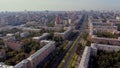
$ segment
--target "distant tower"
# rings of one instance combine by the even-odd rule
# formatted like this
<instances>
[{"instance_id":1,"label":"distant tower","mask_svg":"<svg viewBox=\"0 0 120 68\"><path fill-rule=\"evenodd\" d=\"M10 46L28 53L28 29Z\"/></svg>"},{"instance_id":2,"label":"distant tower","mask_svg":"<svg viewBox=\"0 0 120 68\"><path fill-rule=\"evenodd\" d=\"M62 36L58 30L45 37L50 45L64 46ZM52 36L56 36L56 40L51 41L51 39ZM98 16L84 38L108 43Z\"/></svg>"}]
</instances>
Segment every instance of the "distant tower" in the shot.
<instances>
[{"instance_id":1,"label":"distant tower","mask_svg":"<svg viewBox=\"0 0 120 68\"><path fill-rule=\"evenodd\" d=\"M49 11L47 10L45 11L48 16Z\"/></svg>"},{"instance_id":2,"label":"distant tower","mask_svg":"<svg viewBox=\"0 0 120 68\"><path fill-rule=\"evenodd\" d=\"M46 10L45 12L46 12L44 20L44 26L47 26L48 18L48 12L50 11Z\"/></svg>"},{"instance_id":3,"label":"distant tower","mask_svg":"<svg viewBox=\"0 0 120 68\"><path fill-rule=\"evenodd\" d=\"M61 19L59 15L57 15L55 19L55 25L57 25L61 23Z\"/></svg>"},{"instance_id":4,"label":"distant tower","mask_svg":"<svg viewBox=\"0 0 120 68\"><path fill-rule=\"evenodd\" d=\"M30 21L30 12L26 10L25 11L26 15L27 13L27 21Z\"/></svg>"},{"instance_id":5,"label":"distant tower","mask_svg":"<svg viewBox=\"0 0 120 68\"><path fill-rule=\"evenodd\" d=\"M120 21L120 17L118 16L116 16L116 20Z\"/></svg>"},{"instance_id":6,"label":"distant tower","mask_svg":"<svg viewBox=\"0 0 120 68\"><path fill-rule=\"evenodd\" d=\"M68 19L68 23L71 24L72 23L72 19Z\"/></svg>"}]
</instances>

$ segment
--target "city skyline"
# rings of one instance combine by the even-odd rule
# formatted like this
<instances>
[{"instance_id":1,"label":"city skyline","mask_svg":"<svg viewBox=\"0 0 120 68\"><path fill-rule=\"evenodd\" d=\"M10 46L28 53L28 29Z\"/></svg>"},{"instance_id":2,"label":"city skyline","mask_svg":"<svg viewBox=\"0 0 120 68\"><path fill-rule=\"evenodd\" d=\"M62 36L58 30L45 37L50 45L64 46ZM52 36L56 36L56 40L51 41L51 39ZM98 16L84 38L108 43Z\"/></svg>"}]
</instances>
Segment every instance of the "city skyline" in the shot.
<instances>
[{"instance_id":1,"label":"city skyline","mask_svg":"<svg viewBox=\"0 0 120 68\"><path fill-rule=\"evenodd\" d=\"M25 10L32 11L41 11L45 10L56 11L74 11L75 9L75 11L79 10L77 11L82 10L120 10L120 6L119 8L120 4L119 5L120 1L120 0L73 0L75 1L69 0L64 0L66 1L62 0L50 0L52 1L44 0L33 0L35 1L29 0L10 0L12 1L5 0L1 0L0 3L0 11L21 11Z\"/></svg>"},{"instance_id":2,"label":"city skyline","mask_svg":"<svg viewBox=\"0 0 120 68\"><path fill-rule=\"evenodd\" d=\"M120 6L120 0L73 0L40 0L0 0L0 68L107 68L119 68L120 66Z\"/></svg>"}]
</instances>

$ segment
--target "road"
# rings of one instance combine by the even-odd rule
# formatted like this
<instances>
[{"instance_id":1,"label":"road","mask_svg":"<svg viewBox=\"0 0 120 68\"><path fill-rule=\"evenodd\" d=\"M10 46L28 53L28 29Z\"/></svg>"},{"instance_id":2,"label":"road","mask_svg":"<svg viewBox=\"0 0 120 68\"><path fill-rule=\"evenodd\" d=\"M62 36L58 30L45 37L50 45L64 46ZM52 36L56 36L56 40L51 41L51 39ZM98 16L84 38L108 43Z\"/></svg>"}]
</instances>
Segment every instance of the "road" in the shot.
<instances>
[{"instance_id":1,"label":"road","mask_svg":"<svg viewBox=\"0 0 120 68\"><path fill-rule=\"evenodd\" d=\"M70 48L75 40L76 40L80 33L80 31L71 39L73 40L69 42L71 43L69 43L67 48L66 49L59 57L56 62L53 66L52 68L57 68L60 63L66 54L67 52ZM81 24L83 21L80 21ZM75 49L76 49L76 48L75 47Z\"/></svg>"},{"instance_id":2,"label":"road","mask_svg":"<svg viewBox=\"0 0 120 68\"><path fill-rule=\"evenodd\" d=\"M65 51L61 54L55 63L52 68L58 68L58 66L63 59L67 52L69 50L73 43L77 38L81 32L80 30L84 30L83 29L85 23L84 22L86 18L85 16L83 19L83 20L80 21L80 23L83 23L80 29L79 28L79 32L73 37L72 41L69 42L68 46ZM64 65L63 64L63 68L65 68L69 65L67 64L71 61L69 61L72 57L72 56L75 52L78 46L77 44L72 50L72 51L69 56L68 56Z\"/></svg>"},{"instance_id":3,"label":"road","mask_svg":"<svg viewBox=\"0 0 120 68\"><path fill-rule=\"evenodd\" d=\"M67 52L70 48L77 37L78 37L79 33L77 33L72 40L72 41L69 42L68 46L64 52L60 55L56 62L53 66L53 68L57 68L59 64L62 60Z\"/></svg>"},{"instance_id":4,"label":"road","mask_svg":"<svg viewBox=\"0 0 120 68\"><path fill-rule=\"evenodd\" d=\"M62 68L68 68L68 65L70 61L72 58L72 57L76 51L76 50L78 46L77 43L73 48L71 52L65 61L65 62ZM80 29L79 30L79 34L82 32L80 32L82 29L83 31L86 24L86 22L87 16L85 15L83 20L81 21L82 23L82 25Z\"/></svg>"}]
</instances>

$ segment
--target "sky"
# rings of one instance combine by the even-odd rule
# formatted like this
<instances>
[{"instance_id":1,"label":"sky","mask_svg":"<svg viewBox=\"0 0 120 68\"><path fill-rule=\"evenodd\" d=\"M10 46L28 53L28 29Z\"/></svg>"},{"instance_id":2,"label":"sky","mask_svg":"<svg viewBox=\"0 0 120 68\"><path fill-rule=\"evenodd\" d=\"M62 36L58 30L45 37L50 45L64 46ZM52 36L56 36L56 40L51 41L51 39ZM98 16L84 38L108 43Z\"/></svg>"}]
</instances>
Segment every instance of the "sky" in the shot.
<instances>
[{"instance_id":1,"label":"sky","mask_svg":"<svg viewBox=\"0 0 120 68\"><path fill-rule=\"evenodd\" d=\"M120 0L0 0L0 11L22 11L26 10L31 11L42 11L46 10L55 11L71 11L86 10L120 10Z\"/></svg>"}]
</instances>

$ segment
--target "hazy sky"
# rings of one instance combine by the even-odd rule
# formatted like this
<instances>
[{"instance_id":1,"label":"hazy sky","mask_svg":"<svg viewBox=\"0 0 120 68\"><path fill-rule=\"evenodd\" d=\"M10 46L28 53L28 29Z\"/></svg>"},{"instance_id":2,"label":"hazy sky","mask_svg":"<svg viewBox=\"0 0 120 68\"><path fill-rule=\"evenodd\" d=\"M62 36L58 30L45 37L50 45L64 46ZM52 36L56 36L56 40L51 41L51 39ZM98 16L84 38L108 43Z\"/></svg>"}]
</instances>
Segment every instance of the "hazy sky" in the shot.
<instances>
[{"instance_id":1,"label":"hazy sky","mask_svg":"<svg viewBox=\"0 0 120 68\"><path fill-rule=\"evenodd\" d=\"M27 10L35 10L33 11L37 10L39 11L46 10L54 10L56 11L67 10L65 11L69 10L67 11L72 10L84 10L82 9L89 10L120 10L120 0L0 0L0 11L7 11L5 10L10 11L22 11L26 9Z\"/></svg>"}]
</instances>

